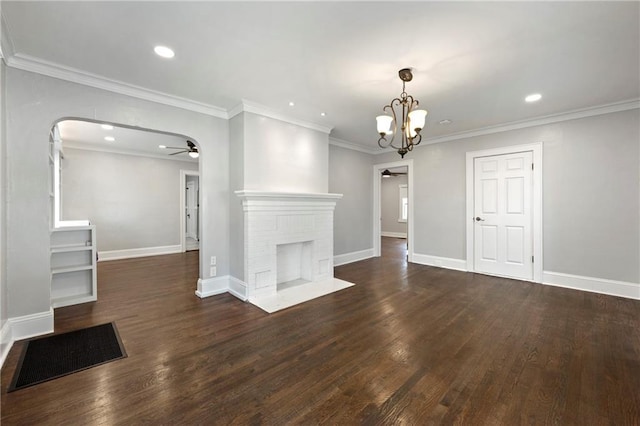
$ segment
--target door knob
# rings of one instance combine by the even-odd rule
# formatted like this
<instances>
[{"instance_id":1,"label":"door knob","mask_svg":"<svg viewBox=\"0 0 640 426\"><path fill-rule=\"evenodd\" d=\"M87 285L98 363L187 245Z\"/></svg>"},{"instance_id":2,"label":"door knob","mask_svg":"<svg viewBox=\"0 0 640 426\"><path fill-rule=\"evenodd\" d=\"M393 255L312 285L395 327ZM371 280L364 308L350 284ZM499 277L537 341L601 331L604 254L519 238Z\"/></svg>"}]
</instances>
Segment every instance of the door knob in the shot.
<instances>
[{"instance_id":1,"label":"door knob","mask_svg":"<svg viewBox=\"0 0 640 426\"><path fill-rule=\"evenodd\" d=\"M475 220L476 222L483 221L485 220L479 217L476 217Z\"/></svg>"}]
</instances>

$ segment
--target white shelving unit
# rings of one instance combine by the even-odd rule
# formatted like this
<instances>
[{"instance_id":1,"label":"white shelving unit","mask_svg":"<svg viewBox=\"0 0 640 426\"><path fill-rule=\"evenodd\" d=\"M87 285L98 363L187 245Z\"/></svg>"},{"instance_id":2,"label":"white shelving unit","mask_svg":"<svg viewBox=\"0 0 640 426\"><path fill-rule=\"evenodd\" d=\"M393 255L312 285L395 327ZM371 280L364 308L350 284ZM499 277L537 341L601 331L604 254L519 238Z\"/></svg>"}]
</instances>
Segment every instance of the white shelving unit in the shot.
<instances>
[{"instance_id":1,"label":"white shelving unit","mask_svg":"<svg viewBox=\"0 0 640 426\"><path fill-rule=\"evenodd\" d=\"M95 225L82 226L59 227L52 230L50 247L51 259L51 300L54 308L89 302L97 300L96 248Z\"/></svg>"}]
</instances>

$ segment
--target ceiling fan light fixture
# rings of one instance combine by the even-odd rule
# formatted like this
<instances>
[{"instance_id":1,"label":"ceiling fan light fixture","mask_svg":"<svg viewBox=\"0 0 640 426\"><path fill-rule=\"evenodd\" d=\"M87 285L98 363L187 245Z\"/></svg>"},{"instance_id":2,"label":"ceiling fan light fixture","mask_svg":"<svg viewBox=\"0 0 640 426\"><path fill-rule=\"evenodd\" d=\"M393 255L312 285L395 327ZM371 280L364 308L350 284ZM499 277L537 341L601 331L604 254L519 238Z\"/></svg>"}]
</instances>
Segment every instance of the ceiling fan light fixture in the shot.
<instances>
[{"instance_id":1,"label":"ceiling fan light fixture","mask_svg":"<svg viewBox=\"0 0 640 426\"><path fill-rule=\"evenodd\" d=\"M178 147L159 145L159 148L163 149L167 149L178 150L167 155L173 156L182 154L187 153L190 157L195 159L199 157L199 153L198 149L192 141L188 140L186 142L187 147Z\"/></svg>"},{"instance_id":2,"label":"ceiling fan light fixture","mask_svg":"<svg viewBox=\"0 0 640 426\"><path fill-rule=\"evenodd\" d=\"M386 169L381 173L383 179L384 178L390 178L392 176L390 171L387 169Z\"/></svg>"}]
</instances>

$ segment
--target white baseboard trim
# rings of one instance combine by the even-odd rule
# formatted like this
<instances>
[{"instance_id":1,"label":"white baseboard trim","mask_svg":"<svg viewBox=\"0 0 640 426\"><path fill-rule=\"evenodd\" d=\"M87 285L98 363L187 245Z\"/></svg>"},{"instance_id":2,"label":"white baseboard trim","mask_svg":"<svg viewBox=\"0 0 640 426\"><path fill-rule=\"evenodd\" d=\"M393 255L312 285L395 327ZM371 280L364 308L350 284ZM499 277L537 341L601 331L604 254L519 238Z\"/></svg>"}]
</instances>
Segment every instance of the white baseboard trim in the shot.
<instances>
[{"instance_id":1,"label":"white baseboard trim","mask_svg":"<svg viewBox=\"0 0 640 426\"><path fill-rule=\"evenodd\" d=\"M37 336L54 332L54 312L52 307L47 311L13 318L9 318L8 321L10 323L12 339L15 341Z\"/></svg>"},{"instance_id":2,"label":"white baseboard trim","mask_svg":"<svg viewBox=\"0 0 640 426\"><path fill-rule=\"evenodd\" d=\"M0 366L2 366L14 342L20 340L51 333L54 331L54 312L52 307L47 311L8 319L0 331L1 350L0 357Z\"/></svg>"},{"instance_id":3,"label":"white baseboard trim","mask_svg":"<svg viewBox=\"0 0 640 426\"><path fill-rule=\"evenodd\" d=\"M368 259L374 256L373 248L368 249L339 255L335 255L333 259L334 267L343 265L363 260Z\"/></svg>"},{"instance_id":4,"label":"white baseboard trim","mask_svg":"<svg viewBox=\"0 0 640 426\"><path fill-rule=\"evenodd\" d=\"M0 368L2 367L7 356L13 344L14 340L12 339L11 324L7 319L4 324L0 330Z\"/></svg>"},{"instance_id":5,"label":"white baseboard trim","mask_svg":"<svg viewBox=\"0 0 640 426\"><path fill-rule=\"evenodd\" d=\"M141 248L117 250L103 251L98 252L98 261L106 261L142 257L160 255L179 253L183 252L180 244L177 245L163 246Z\"/></svg>"},{"instance_id":6,"label":"white baseboard trim","mask_svg":"<svg viewBox=\"0 0 640 426\"><path fill-rule=\"evenodd\" d=\"M247 285L242 281L232 276L226 276L209 278L205 279L198 279L197 289L195 293L198 297L203 298L221 294L227 292L241 300L246 301L248 300L247 293Z\"/></svg>"},{"instance_id":7,"label":"white baseboard trim","mask_svg":"<svg viewBox=\"0 0 640 426\"><path fill-rule=\"evenodd\" d=\"M452 258L448 258L422 254L414 253L411 258L411 262L420 264L425 265L438 267L460 271L467 272L467 264L466 260L456 259Z\"/></svg>"},{"instance_id":8,"label":"white baseboard trim","mask_svg":"<svg viewBox=\"0 0 640 426\"><path fill-rule=\"evenodd\" d=\"M229 285L228 292L232 295L243 301L248 301L247 292L247 284L244 282L230 275L229 280Z\"/></svg>"},{"instance_id":9,"label":"white baseboard trim","mask_svg":"<svg viewBox=\"0 0 640 426\"><path fill-rule=\"evenodd\" d=\"M214 277L203 279L198 279L197 285L197 289L195 293L198 297L203 298L227 292L229 289L229 276L224 276L220 277Z\"/></svg>"},{"instance_id":10,"label":"white baseboard trim","mask_svg":"<svg viewBox=\"0 0 640 426\"><path fill-rule=\"evenodd\" d=\"M407 233L397 232L392 232L382 231L381 234L382 237L402 238L407 238Z\"/></svg>"},{"instance_id":11,"label":"white baseboard trim","mask_svg":"<svg viewBox=\"0 0 640 426\"><path fill-rule=\"evenodd\" d=\"M555 272L547 271L543 271L543 284L597 293L640 300L640 283L635 283L596 278Z\"/></svg>"}]
</instances>

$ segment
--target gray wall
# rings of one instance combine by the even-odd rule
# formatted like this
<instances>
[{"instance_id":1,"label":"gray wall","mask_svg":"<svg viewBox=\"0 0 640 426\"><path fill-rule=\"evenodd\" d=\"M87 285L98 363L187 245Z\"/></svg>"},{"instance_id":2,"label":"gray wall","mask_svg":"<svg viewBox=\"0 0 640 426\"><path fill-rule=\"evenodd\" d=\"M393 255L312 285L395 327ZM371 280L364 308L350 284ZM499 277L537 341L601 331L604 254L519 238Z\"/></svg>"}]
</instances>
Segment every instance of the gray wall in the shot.
<instances>
[{"instance_id":1,"label":"gray wall","mask_svg":"<svg viewBox=\"0 0 640 426\"><path fill-rule=\"evenodd\" d=\"M54 123L62 118L72 117L110 122L188 136L199 144L200 150L202 204L201 205L203 238L200 251L200 278L209 278L208 262L202 261L213 255L218 256L218 275L228 275L229 215L228 125L227 120L138 99L8 67L6 71L7 133L7 179L12 183L7 192L7 276L9 302L8 315L14 317L50 311L49 219L48 214L48 133Z\"/></svg>"},{"instance_id":2,"label":"gray wall","mask_svg":"<svg viewBox=\"0 0 640 426\"><path fill-rule=\"evenodd\" d=\"M230 274L240 280L244 282L244 217L241 200L233 192L244 188L244 113L234 116L229 122L230 144L231 148L229 153L230 175Z\"/></svg>"},{"instance_id":3,"label":"gray wall","mask_svg":"<svg viewBox=\"0 0 640 426\"><path fill-rule=\"evenodd\" d=\"M639 261L640 257L640 196L639 185L640 163L640 109L626 111L573 120L419 147L408 156L414 159L415 183L414 193L415 235L415 253L459 259L466 259L465 152L505 146L543 142L543 230L544 270L548 271L637 283L640 279ZM399 159L397 152L376 156L375 163L383 163Z\"/></svg>"},{"instance_id":4,"label":"gray wall","mask_svg":"<svg viewBox=\"0 0 640 426\"><path fill-rule=\"evenodd\" d=\"M291 192L326 193L328 189L328 134L256 114L244 112L244 189L255 190Z\"/></svg>"},{"instance_id":5,"label":"gray wall","mask_svg":"<svg viewBox=\"0 0 640 426\"><path fill-rule=\"evenodd\" d=\"M328 135L322 132L253 113L243 112L233 117L229 123L230 142L232 149L229 154L230 176L230 268L232 276L244 281L244 215L241 202L233 193L238 190L249 190L287 192L326 193L328 189Z\"/></svg>"},{"instance_id":6,"label":"gray wall","mask_svg":"<svg viewBox=\"0 0 640 426\"><path fill-rule=\"evenodd\" d=\"M180 244L180 170L198 170L198 163L85 150L65 148L62 166L62 220L89 219L95 224L99 251L106 251L166 246Z\"/></svg>"},{"instance_id":7,"label":"gray wall","mask_svg":"<svg viewBox=\"0 0 640 426\"><path fill-rule=\"evenodd\" d=\"M6 66L3 60L0 58L0 331L4 326L8 317L7 292L6 261L6 184L5 176L6 172L6 109L5 105L6 101L6 87L5 82Z\"/></svg>"},{"instance_id":8,"label":"gray wall","mask_svg":"<svg viewBox=\"0 0 640 426\"><path fill-rule=\"evenodd\" d=\"M372 237L373 218L372 211L373 198L372 167L374 156L369 154L330 145L329 150L329 193L343 193L343 198L337 202L334 217L334 255L338 255L371 249L373 244Z\"/></svg>"},{"instance_id":9,"label":"gray wall","mask_svg":"<svg viewBox=\"0 0 640 426\"><path fill-rule=\"evenodd\" d=\"M407 223L398 221L400 213L399 210L399 185L407 184L408 180L406 175L394 176L381 179L381 228L382 232L400 233L407 234Z\"/></svg>"}]
</instances>

